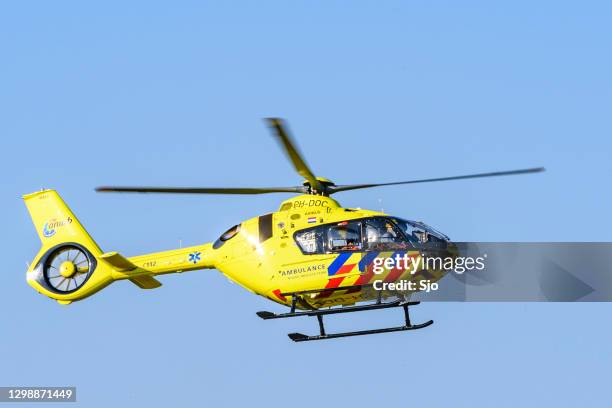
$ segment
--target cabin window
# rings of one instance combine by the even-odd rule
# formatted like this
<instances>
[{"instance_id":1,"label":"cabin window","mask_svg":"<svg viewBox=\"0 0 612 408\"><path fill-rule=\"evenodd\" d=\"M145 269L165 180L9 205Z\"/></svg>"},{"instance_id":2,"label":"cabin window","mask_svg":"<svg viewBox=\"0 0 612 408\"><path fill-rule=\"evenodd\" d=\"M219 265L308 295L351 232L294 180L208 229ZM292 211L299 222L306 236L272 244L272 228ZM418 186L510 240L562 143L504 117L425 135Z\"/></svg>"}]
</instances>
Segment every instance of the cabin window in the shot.
<instances>
[{"instance_id":1,"label":"cabin window","mask_svg":"<svg viewBox=\"0 0 612 408\"><path fill-rule=\"evenodd\" d=\"M358 251L362 249L361 221L345 221L336 224L328 225L323 225L296 232L294 235L294 239L304 254L321 254L333 252Z\"/></svg>"},{"instance_id":2,"label":"cabin window","mask_svg":"<svg viewBox=\"0 0 612 408\"><path fill-rule=\"evenodd\" d=\"M297 243L303 253L308 254L324 253L323 246L324 241L323 236L324 232L322 227L317 227L316 228L303 231L296 232L294 236Z\"/></svg>"},{"instance_id":3,"label":"cabin window","mask_svg":"<svg viewBox=\"0 0 612 408\"><path fill-rule=\"evenodd\" d=\"M213 245L213 249L217 249L223 245L224 243L232 238L237 235L240 230L240 224L239 224L232 227L225 232L215 241Z\"/></svg>"}]
</instances>

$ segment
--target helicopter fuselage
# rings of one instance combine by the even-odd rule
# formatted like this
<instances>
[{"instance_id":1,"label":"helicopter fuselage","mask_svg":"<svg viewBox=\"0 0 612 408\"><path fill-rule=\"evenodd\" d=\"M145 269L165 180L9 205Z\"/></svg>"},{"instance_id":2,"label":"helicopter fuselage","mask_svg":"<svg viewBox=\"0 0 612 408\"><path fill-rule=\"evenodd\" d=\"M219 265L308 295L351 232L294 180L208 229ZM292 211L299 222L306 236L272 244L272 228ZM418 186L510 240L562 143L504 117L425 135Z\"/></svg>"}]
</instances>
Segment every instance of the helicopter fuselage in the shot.
<instances>
[{"instance_id":1,"label":"helicopter fuselage","mask_svg":"<svg viewBox=\"0 0 612 408\"><path fill-rule=\"evenodd\" d=\"M388 268L381 266L378 271L374 271L375 259L402 255L414 259L421 257L421 252L408 242L403 243L399 238L391 242L367 242L373 240L371 234L377 232L372 225L379 225L392 222L387 214L371 210L343 208L333 198L303 194L285 201L281 205L279 211L250 219L232 228L211 246L210 263L233 281L251 291L281 304L289 304L292 299L282 294L319 289L332 289L351 286L349 290L337 290L313 294L306 305L297 306L317 308L338 305L347 305L371 299L379 294L374 290L365 288L376 280L388 283L403 280L429 280L434 282L442 276L434 271L412 268L408 265ZM335 239L330 234L344 232L346 236ZM393 296L397 293L386 291L384 296Z\"/></svg>"}]
</instances>

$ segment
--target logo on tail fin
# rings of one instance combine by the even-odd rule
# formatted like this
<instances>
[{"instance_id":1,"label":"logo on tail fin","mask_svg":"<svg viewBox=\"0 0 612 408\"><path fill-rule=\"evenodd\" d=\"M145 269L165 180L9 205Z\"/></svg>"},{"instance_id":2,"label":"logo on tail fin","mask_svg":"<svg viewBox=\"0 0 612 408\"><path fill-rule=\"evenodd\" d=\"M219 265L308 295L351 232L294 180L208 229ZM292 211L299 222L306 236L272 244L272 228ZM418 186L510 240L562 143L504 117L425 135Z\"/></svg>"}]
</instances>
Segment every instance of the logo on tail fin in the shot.
<instances>
[{"instance_id":1,"label":"logo on tail fin","mask_svg":"<svg viewBox=\"0 0 612 408\"><path fill-rule=\"evenodd\" d=\"M45 223L43 227L43 236L48 238L53 236L56 232L57 228L59 228L69 224L73 222L71 217L67 217L66 219L62 220L52 219Z\"/></svg>"},{"instance_id":2,"label":"logo on tail fin","mask_svg":"<svg viewBox=\"0 0 612 408\"><path fill-rule=\"evenodd\" d=\"M54 230L56 229L50 229L49 227L49 223L45 223L43 227L43 235L48 238L54 235L56 231Z\"/></svg>"}]
</instances>

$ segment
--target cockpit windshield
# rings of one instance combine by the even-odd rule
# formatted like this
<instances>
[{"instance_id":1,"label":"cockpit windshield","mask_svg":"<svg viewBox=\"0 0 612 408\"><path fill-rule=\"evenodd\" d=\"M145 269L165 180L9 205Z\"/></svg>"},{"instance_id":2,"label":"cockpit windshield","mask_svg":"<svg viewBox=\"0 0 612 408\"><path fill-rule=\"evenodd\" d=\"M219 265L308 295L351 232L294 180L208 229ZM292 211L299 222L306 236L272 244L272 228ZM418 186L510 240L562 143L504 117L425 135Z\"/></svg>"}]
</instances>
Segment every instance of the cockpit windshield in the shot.
<instances>
[{"instance_id":1,"label":"cockpit windshield","mask_svg":"<svg viewBox=\"0 0 612 408\"><path fill-rule=\"evenodd\" d=\"M396 250L405 249L411 245L407 242L399 228L390 220L385 218L375 217L377 218L364 219L364 242L366 250Z\"/></svg>"},{"instance_id":2,"label":"cockpit windshield","mask_svg":"<svg viewBox=\"0 0 612 408\"><path fill-rule=\"evenodd\" d=\"M400 228L409 240L415 242L437 242L450 241L449 237L430 226L424 223L415 221L406 220L399 218L393 218L393 220Z\"/></svg>"}]
</instances>

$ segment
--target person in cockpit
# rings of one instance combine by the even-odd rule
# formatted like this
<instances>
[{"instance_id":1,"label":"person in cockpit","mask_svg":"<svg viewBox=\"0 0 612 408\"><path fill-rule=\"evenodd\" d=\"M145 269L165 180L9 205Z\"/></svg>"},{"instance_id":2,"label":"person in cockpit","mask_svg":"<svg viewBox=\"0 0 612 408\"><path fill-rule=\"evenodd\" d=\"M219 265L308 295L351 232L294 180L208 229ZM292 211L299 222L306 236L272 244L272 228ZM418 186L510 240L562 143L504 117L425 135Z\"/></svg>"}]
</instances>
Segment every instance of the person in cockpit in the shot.
<instances>
[{"instance_id":1,"label":"person in cockpit","mask_svg":"<svg viewBox=\"0 0 612 408\"><path fill-rule=\"evenodd\" d=\"M385 222L385 232L381 235L380 242L396 242L398 237L396 232L393 227L389 222Z\"/></svg>"}]
</instances>

